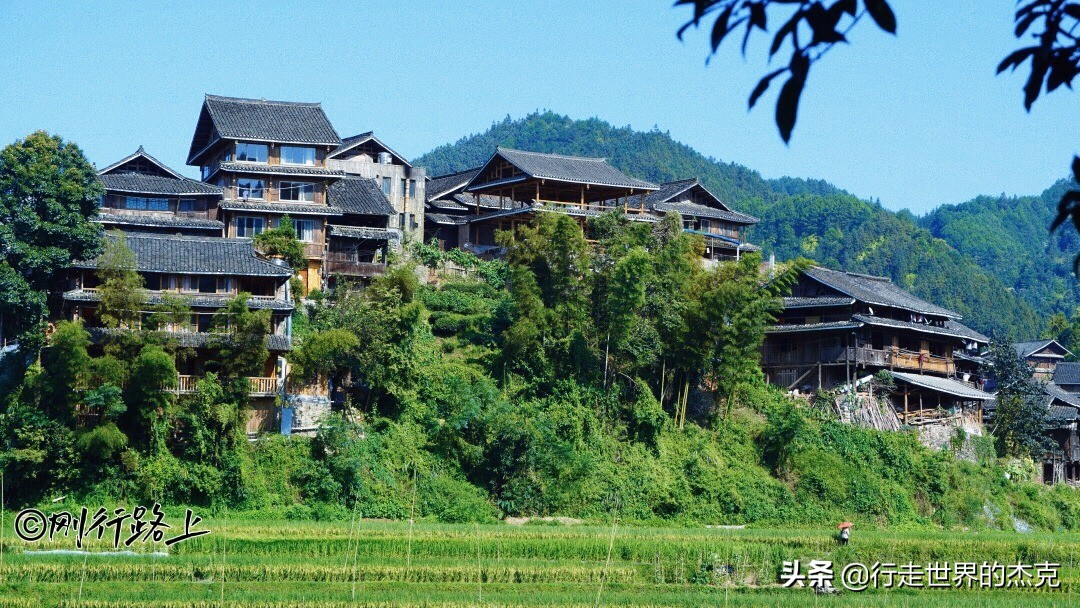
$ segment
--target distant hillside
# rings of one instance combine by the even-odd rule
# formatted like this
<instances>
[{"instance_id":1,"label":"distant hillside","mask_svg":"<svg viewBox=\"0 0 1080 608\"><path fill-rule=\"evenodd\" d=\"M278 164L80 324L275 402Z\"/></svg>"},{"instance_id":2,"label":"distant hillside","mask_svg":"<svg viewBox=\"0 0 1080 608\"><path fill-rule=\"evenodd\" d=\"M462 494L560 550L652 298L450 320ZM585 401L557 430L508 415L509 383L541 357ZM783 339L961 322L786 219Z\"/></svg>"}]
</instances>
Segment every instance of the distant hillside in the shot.
<instances>
[{"instance_id":1,"label":"distant hillside","mask_svg":"<svg viewBox=\"0 0 1080 608\"><path fill-rule=\"evenodd\" d=\"M942 221L940 233L908 212L894 213L873 203L859 199L825 181L794 178L764 179L758 172L735 163L725 163L703 155L660 131L639 132L628 127L618 128L598 119L576 120L549 112L532 114L519 120L505 119L483 133L467 136L455 143L441 146L414 160L414 164L426 167L432 176L479 166L498 145L528 150L608 158L613 165L634 176L658 182L697 176L716 194L739 210L758 216L763 221L750 232L750 239L783 260L802 254L835 268L886 275L918 295L961 312L971 326L990 334L1005 333L1017 338L1037 335L1044 322L1042 316L1052 311L1036 290L1020 289L1015 294L1011 288L1024 282L996 273L991 245L983 253L951 246L953 236L944 232L967 233L963 227L949 228L951 221ZM1077 251L1076 243L1065 243L1062 252ZM1021 269L1014 276L1025 276Z\"/></svg>"},{"instance_id":2,"label":"distant hillside","mask_svg":"<svg viewBox=\"0 0 1080 608\"><path fill-rule=\"evenodd\" d=\"M1080 303L1080 285L1072 274L1074 256L1080 249L1080 235L1069 224L1052 234L1046 230L1056 214L1057 206L1062 194L1073 185L1068 180L1061 180L1038 196L1010 197L981 196L959 205L943 205L919 220L919 224L994 274L1043 315L1058 312L1071 313Z\"/></svg>"}]
</instances>

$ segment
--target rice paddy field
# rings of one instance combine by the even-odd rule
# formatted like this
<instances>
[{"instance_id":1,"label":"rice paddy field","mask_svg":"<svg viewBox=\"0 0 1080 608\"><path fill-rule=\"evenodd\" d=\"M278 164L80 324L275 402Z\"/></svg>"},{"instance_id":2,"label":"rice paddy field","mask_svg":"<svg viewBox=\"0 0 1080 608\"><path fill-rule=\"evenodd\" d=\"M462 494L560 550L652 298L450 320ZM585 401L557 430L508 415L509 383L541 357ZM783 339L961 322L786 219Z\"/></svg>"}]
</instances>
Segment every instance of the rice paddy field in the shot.
<instances>
[{"instance_id":1,"label":"rice paddy field","mask_svg":"<svg viewBox=\"0 0 1080 608\"><path fill-rule=\"evenodd\" d=\"M239 521L208 518L201 526L213 533L171 546L134 544L131 555L114 555L111 542L94 541L80 554L70 538L29 544L14 537L8 520L0 569L0 605L20 607L65 606L111 607L312 606L779 606L1070 606L1080 601L1075 553L1080 535L1054 533L855 531L849 546L838 546L834 530L641 528L604 525L459 525L371 521L347 522ZM940 562L1061 563L1059 589L883 589L822 595L807 589L785 589L778 582L783 560L851 562Z\"/></svg>"}]
</instances>

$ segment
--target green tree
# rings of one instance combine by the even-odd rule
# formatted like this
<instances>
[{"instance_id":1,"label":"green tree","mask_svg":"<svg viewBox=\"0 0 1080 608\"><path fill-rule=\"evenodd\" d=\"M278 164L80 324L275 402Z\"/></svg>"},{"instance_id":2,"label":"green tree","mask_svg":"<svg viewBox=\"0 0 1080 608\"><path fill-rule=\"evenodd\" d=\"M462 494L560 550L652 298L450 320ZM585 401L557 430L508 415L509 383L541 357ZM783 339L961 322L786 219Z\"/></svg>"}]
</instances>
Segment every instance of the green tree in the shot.
<instances>
[{"instance_id":1,"label":"green tree","mask_svg":"<svg viewBox=\"0 0 1080 608\"><path fill-rule=\"evenodd\" d=\"M123 394L129 408L122 420L121 427L125 434L144 447L152 455L159 455L167 452L168 424L168 413L176 399L168 389L175 387L178 379L174 359L161 346L151 344L143 346L133 361L127 387Z\"/></svg>"},{"instance_id":2,"label":"green tree","mask_svg":"<svg viewBox=\"0 0 1080 608\"><path fill-rule=\"evenodd\" d=\"M92 166L78 146L39 130L0 151L0 296L0 339L13 336L19 339L25 352L35 352L43 343L43 323L49 311L48 292L55 292L62 272L75 260L92 259L100 251L101 229L90 220L97 215L98 199L104 192Z\"/></svg>"},{"instance_id":3,"label":"green tree","mask_svg":"<svg viewBox=\"0 0 1080 608\"><path fill-rule=\"evenodd\" d=\"M42 350L41 362L44 372L41 378L41 408L52 418L68 424L72 423L73 408L87 379L91 361L88 351L90 344L90 336L80 322L60 321L49 338L48 347Z\"/></svg>"},{"instance_id":4,"label":"green tree","mask_svg":"<svg viewBox=\"0 0 1080 608\"><path fill-rule=\"evenodd\" d=\"M720 401L730 407L732 398L739 386L755 382L761 379L760 351L768 326L775 321L774 314L782 309L781 296L793 285L798 275L808 264L799 260L774 276L767 278L762 276L760 255L752 253L744 256L739 262L722 264L713 270L698 275L688 312L687 327L691 328L688 337L698 361L700 377L713 386Z\"/></svg>"},{"instance_id":5,"label":"green tree","mask_svg":"<svg viewBox=\"0 0 1080 608\"><path fill-rule=\"evenodd\" d=\"M264 231L256 235L253 240L256 247L261 251L269 256L282 258L291 268L298 269L306 267L307 260L303 243L298 238L293 221L285 214L280 219L278 226Z\"/></svg>"},{"instance_id":6,"label":"green tree","mask_svg":"<svg viewBox=\"0 0 1080 608\"><path fill-rule=\"evenodd\" d=\"M271 332L271 311L266 309L255 310L249 307L248 301L252 295L245 292L240 292L226 303L213 317L212 325L216 334L208 343L215 351L214 362L222 378L230 380L242 380L237 386L243 388L243 394L247 394L245 376L261 376L269 356L268 337Z\"/></svg>"},{"instance_id":7,"label":"green tree","mask_svg":"<svg viewBox=\"0 0 1080 608\"><path fill-rule=\"evenodd\" d=\"M97 268L96 273L101 282L98 288L100 296L98 316L104 326L110 328L131 330L140 328L141 316L146 297L143 278L137 271L137 263L135 255L126 244L126 239L123 233L117 231L110 234L106 241L102 254L97 259Z\"/></svg>"},{"instance_id":8,"label":"green tree","mask_svg":"<svg viewBox=\"0 0 1080 608\"><path fill-rule=\"evenodd\" d=\"M993 375L997 384L996 404L991 421L992 429L999 455L1029 458L1039 458L1052 447L1045 433L1047 411L1045 394L1038 382L1033 377L1033 369L1018 354L1011 341L1002 339L992 343L989 357L990 365L987 372Z\"/></svg>"}]
</instances>

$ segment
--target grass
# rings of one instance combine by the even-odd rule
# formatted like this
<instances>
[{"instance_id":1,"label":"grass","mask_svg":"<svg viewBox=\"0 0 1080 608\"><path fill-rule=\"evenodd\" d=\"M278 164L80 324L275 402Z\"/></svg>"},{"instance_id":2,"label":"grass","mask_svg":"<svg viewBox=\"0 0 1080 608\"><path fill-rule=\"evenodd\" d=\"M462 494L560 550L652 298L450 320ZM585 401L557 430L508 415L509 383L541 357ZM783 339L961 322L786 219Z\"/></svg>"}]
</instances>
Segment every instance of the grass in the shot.
<instances>
[{"instance_id":1,"label":"grass","mask_svg":"<svg viewBox=\"0 0 1080 608\"><path fill-rule=\"evenodd\" d=\"M983 532L856 531L850 546L838 547L832 530L617 528L608 564L610 526L487 526L417 523L410 544L408 523L363 521L357 536L348 523L228 521L209 519L202 525L215 533L172 546L167 557L149 556L161 546L135 546L136 556L41 554L32 550L73 548L72 538L28 545L5 534L0 585L0 605L21 607L64 606L261 606L281 608L289 606L594 606L598 604L625 606L1070 606L1080 573L1073 564L1080 534ZM835 563L888 561L901 563L937 561L1062 562L1061 590L882 590L819 597L807 590L782 589L776 583L783 560L832 559ZM112 550L111 544L93 540L90 550Z\"/></svg>"}]
</instances>

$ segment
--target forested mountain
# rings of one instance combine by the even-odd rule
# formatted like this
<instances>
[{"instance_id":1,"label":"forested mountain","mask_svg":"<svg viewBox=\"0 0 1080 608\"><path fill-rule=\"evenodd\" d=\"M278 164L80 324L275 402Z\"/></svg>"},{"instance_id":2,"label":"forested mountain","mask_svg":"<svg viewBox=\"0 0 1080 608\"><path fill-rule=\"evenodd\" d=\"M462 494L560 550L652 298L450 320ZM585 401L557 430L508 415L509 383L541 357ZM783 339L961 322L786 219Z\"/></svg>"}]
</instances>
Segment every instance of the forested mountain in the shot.
<instances>
[{"instance_id":1,"label":"forested mountain","mask_svg":"<svg viewBox=\"0 0 1080 608\"><path fill-rule=\"evenodd\" d=\"M1069 224L1052 234L1046 230L1056 213L1057 203L1071 184L1066 180L1060 180L1038 196L1009 197L1003 196L981 196L959 205L943 205L919 220L919 224L994 274L1043 315L1058 312L1070 315L1080 301L1080 285L1072 274L1074 256L1080 251L1080 236Z\"/></svg>"},{"instance_id":2,"label":"forested mountain","mask_svg":"<svg viewBox=\"0 0 1080 608\"><path fill-rule=\"evenodd\" d=\"M1080 250L1080 240L1071 232L1052 238L1046 233L1062 183L1038 197L1005 200L997 207L980 199L954 207L945 207L921 220L908 212L890 212L877 203L862 200L822 180L792 178L766 179L753 169L705 156L658 130L640 132L627 127L617 128L599 119L577 120L546 111L515 120L508 117L486 131L437 148L413 161L433 176L474 167L487 160L497 145L549 153L605 157L615 166L632 175L658 183L695 176L722 199L763 221L750 232L750 239L781 260L802 255L832 267L887 276L920 296L958 311L971 326L989 334L1004 333L1018 339L1038 335L1049 312L1069 309L1077 299L1068 277L1072 253ZM1000 269L1005 257L1009 269Z\"/></svg>"}]
</instances>

